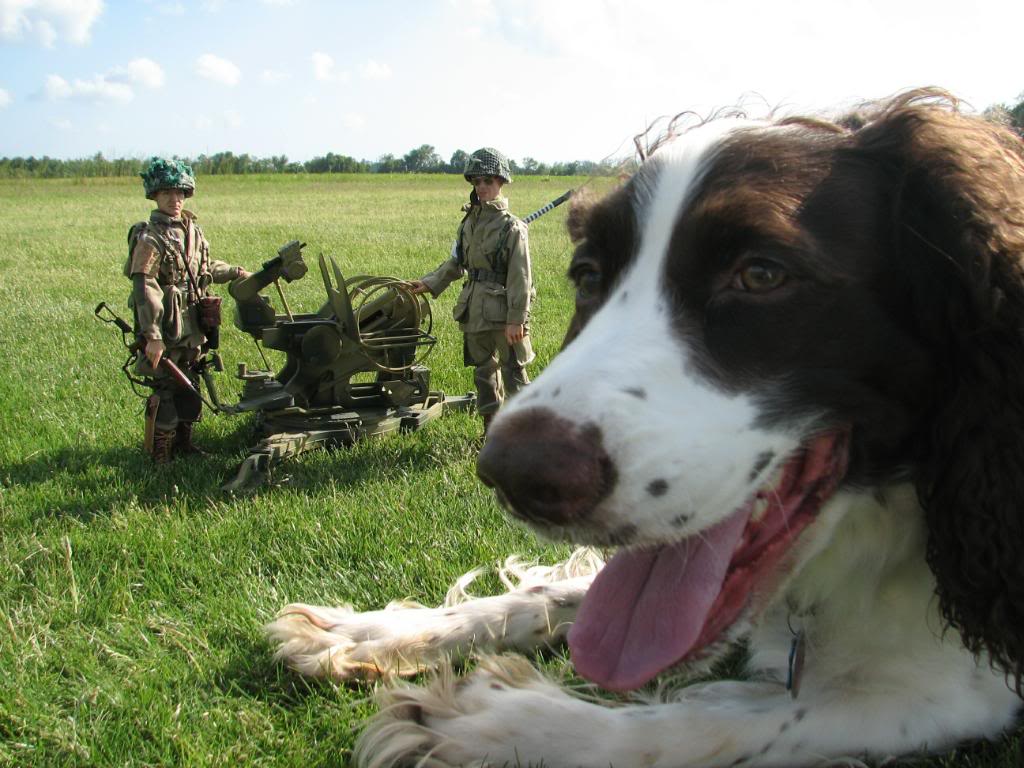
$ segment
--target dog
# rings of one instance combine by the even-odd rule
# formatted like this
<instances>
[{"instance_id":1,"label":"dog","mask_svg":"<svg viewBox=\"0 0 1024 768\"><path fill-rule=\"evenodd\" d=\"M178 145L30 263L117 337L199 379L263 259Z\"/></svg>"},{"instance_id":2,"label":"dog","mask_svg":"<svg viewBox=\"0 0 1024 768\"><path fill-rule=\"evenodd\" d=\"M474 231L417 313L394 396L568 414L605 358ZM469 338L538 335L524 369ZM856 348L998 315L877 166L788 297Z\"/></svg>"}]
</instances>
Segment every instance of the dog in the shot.
<instances>
[{"instance_id":1,"label":"dog","mask_svg":"<svg viewBox=\"0 0 1024 768\"><path fill-rule=\"evenodd\" d=\"M942 91L922 89L869 105L841 118L718 119L664 136L628 181L602 200L576 205L569 216L576 309L562 350L537 380L499 413L478 457L478 474L513 515L547 538L616 550L606 565L592 549L553 569L508 563L506 594L466 600L462 583L440 609L402 603L374 613L291 604L268 629L281 657L305 674L391 679L441 665L432 683L382 686L379 710L355 745L361 766L527 765L704 768L790 767L945 750L963 740L994 737L1013 725L1020 709L1024 627L1024 148L1011 132L965 112ZM443 660L450 655L531 652L566 640L578 675L621 696L607 701L549 680L520 655L486 655L462 678ZM739 641L747 643L745 679L653 688L650 682L681 670L701 673Z\"/></svg>"}]
</instances>

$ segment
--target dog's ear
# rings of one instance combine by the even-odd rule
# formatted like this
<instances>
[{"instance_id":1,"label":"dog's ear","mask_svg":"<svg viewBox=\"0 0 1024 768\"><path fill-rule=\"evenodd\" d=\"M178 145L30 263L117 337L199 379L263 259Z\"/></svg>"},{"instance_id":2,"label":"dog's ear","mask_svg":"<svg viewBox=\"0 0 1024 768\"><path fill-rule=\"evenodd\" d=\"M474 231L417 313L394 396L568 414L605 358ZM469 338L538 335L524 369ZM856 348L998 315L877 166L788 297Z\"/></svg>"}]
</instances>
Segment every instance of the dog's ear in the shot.
<instances>
[{"instance_id":1,"label":"dog's ear","mask_svg":"<svg viewBox=\"0 0 1024 768\"><path fill-rule=\"evenodd\" d=\"M566 220L566 226L571 242L575 245L579 244L584 238L587 223L597 200L589 188L582 187L573 193L569 205L569 210Z\"/></svg>"},{"instance_id":2,"label":"dog's ear","mask_svg":"<svg viewBox=\"0 0 1024 768\"><path fill-rule=\"evenodd\" d=\"M891 240L918 324L918 331L936 363L936 379L927 396L933 403L921 445L916 481L928 526L927 559L936 577L939 605L945 621L960 632L966 647L975 654L988 654L993 664L1007 672L1019 695L1024 664L1024 268L1024 149L1016 135L983 120L958 113L955 103L935 103L935 93L909 94L882 111L850 138L857 150L865 154L893 187Z\"/></svg>"}]
</instances>

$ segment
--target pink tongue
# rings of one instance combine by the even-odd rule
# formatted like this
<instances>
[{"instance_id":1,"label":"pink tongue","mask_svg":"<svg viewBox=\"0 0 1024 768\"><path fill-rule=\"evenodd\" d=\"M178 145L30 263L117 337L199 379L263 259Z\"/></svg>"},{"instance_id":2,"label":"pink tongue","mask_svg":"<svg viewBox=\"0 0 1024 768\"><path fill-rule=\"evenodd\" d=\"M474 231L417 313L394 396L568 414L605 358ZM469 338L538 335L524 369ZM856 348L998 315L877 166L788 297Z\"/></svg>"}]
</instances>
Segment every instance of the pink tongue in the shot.
<instances>
[{"instance_id":1,"label":"pink tongue","mask_svg":"<svg viewBox=\"0 0 1024 768\"><path fill-rule=\"evenodd\" d=\"M629 690L641 686L688 654L700 635L712 606L721 591L731 558L739 543L749 516L749 509L745 507L714 527L677 544L650 550L622 550L602 569L589 589L568 635L572 661L582 677L611 690Z\"/></svg>"}]
</instances>

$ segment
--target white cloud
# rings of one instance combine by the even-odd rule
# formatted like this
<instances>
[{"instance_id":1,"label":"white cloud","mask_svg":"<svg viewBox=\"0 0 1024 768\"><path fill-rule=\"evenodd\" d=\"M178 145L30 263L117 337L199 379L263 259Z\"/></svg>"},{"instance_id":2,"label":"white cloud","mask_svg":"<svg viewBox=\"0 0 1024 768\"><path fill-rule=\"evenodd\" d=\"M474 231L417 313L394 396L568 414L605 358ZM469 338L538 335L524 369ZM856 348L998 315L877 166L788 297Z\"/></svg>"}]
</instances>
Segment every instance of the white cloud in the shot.
<instances>
[{"instance_id":1,"label":"white cloud","mask_svg":"<svg viewBox=\"0 0 1024 768\"><path fill-rule=\"evenodd\" d=\"M359 70L363 78L371 80L381 80L390 78L392 73L390 68L387 64L383 64L371 59L364 63Z\"/></svg>"},{"instance_id":2,"label":"white cloud","mask_svg":"<svg viewBox=\"0 0 1024 768\"><path fill-rule=\"evenodd\" d=\"M334 59L328 54L319 51L313 53L310 58L315 79L322 82L339 82L344 83L350 81L352 75L347 71L337 71Z\"/></svg>"},{"instance_id":3,"label":"white cloud","mask_svg":"<svg viewBox=\"0 0 1024 768\"><path fill-rule=\"evenodd\" d=\"M355 113L348 113L343 115L341 121L342 126L347 129L357 131L361 129L365 126L366 120L363 115Z\"/></svg>"},{"instance_id":4,"label":"white cloud","mask_svg":"<svg viewBox=\"0 0 1024 768\"><path fill-rule=\"evenodd\" d=\"M63 78L57 75L50 74L46 79L44 90L46 97L51 100L55 100L70 97L73 91L69 83Z\"/></svg>"},{"instance_id":5,"label":"white cloud","mask_svg":"<svg viewBox=\"0 0 1024 768\"><path fill-rule=\"evenodd\" d=\"M31 28L42 45L46 48L51 48L53 47L57 37L56 31L48 21L42 20L34 23Z\"/></svg>"},{"instance_id":6,"label":"white cloud","mask_svg":"<svg viewBox=\"0 0 1024 768\"><path fill-rule=\"evenodd\" d=\"M51 120L51 125L60 131L69 132L73 130L73 124L68 120L64 118Z\"/></svg>"},{"instance_id":7,"label":"white cloud","mask_svg":"<svg viewBox=\"0 0 1024 768\"><path fill-rule=\"evenodd\" d=\"M158 64L150 59L146 58L139 58L131 61L127 66L128 77L133 82L148 88L159 88L163 86L165 78L164 72Z\"/></svg>"},{"instance_id":8,"label":"white cloud","mask_svg":"<svg viewBox=\"0 0 1024 768\"><path fill-rule=\"evenodd\" d=\"M74 78L70 81L59 75L53 74L47 76L43 88L43 96L52 101L74 98L97 103L112 102L127 103L133 100L135 95L134 84L148 88L161 88L164 82L164 73L161 67L150 59L140 58L132 61L125 67L116 67L105 74L97 74L88 79Z\"/></svg>"},{"instance_id":9,"label":"white cloud","mask_svg":"<svg viewBox=\"0 0 1024 768\"><path fill-rule=\"evenodd\" d=\"M196 71L200 76L215 82L230 86L237 85L241 78L241 71L235 64L230 61L208 53L199 56L196 62Z\"/></svg>"},{"instance_id":10,"label":"white cloud","mask_svg":"<svg viewBox=\"0 0 1024 768\"><path fill-rule=\"evenodd\" d=\"M17 41L27 36L35 37L44 47L52 47L58 38L69 40L76 44L85 44L89 39L91 27L102 12L104 7L102 0L0 0L0 40Z\"/></svg>"},{"instance_id":11,"label":"white cloud","mask_svg":"<svg viewBox=\"0 0 1024 768\"><path fill-rule=\"evenodd\" d=\"M261 79L265 84L275 85L285 81L289 76L287 73L277 70L266 69L261 74Z\"/></svg>"},{"instance_id":12,"label":"white cloud","mask_svg":"<svg viewBox=\"0 0 1024 768\"><path fill-rule=\"evenodd\" d=\"M192 119L192 126L195 131L200 132L220 131L225 128L232 129L237 129L243 127L244 121L240 112L233 109L225 109L219 115L211 116L204 113L197 115Z\"/></svg>"},{"instance_id":13,"label":"white cloud","mask_svg":"<svg viewBox=\"0 0 1024 768\"><path fill-rule=\"evenodd\" d=\"M72 82L73 95L92 101L112 101L126 103L131 101L134 97L134 93L131 87L124 83L109 80L103 75L96 75L88 80L76 79Z\"/></svg>"},{"instance_id":14,"label":"white cloud","mask_svg":"<svg viewBox=\"0 0 1024 768\"><path fill-rule=\"evenodd\" d=\"M135 93L129 84L110 79L105 75L95 75L89 79L76 78L70 82L58 75L51 74L47 78L44 85L44 93L47 99L55 101L70 98L75 98L95 102L115 102L126 103L132 101Z\"/></svg>"},{"instance_id":15,"label":"white cloud","mask_svg":"<svg viewBox=\"0 0 1024 768\"><path fill-rule=\"evenodd\" d=\"M11 94L6 90L0 87L0 109L7 107L11 103L12 99Z\"/></svg>"},{"instance_id":16,"label":"white cloud","mask_svg":"<svg viewBox=\"0 0 1024 768\"><path fill-rule=\"evenodd\" d=\"M325 53L321 52L314 52L311 56L314 78L321 81L328 81L332 79L335 63L332 57Z\"/></svg>"},{"instance_id":17,"label":"white cloud","mask_svg":"<svg viewBox=\"0 0 1024 768\"><path fill-rule=\"evenodd\" d=\"M157 4L158 12L163 15L170 16L184 16L186 12L185 7L180 2L172 4Z\"/></svg>"}]
</instances>

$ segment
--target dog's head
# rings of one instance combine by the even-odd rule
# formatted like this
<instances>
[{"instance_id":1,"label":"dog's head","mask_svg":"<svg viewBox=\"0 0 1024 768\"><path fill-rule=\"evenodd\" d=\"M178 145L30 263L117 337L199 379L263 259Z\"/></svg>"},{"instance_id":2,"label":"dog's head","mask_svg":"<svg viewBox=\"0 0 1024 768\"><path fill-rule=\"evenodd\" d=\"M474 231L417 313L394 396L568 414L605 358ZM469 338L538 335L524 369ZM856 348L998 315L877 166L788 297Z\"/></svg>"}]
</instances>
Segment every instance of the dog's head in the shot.
<instances>
[{"instance_id":1,"label":"dog's head","mask_svg":"<svg viewBox=\"0 0 1024 768\"><path fill-rule=\"evenodd\" d=\"M801 534L838 488L908 480L917 484L929 524L929 561L937 576L943 613L973 651L985 650L1019 677L1024 625L1024 524L1016 506L1024 501L1024 281L1019 260L1024 251L1024 166L1019 141L995 126L962 115L931 92L915 92L840 125L805 119L763 124L728 118L704 124L660 148L627 184L597 203L574 210L569 227L577 246L568 274L577 287L576 310L563 350L535 384L511 402L495 423L479 459L479 471L514 513L551 537L625 547L606 569L573 630L574 659L585 674L612 688L633 687L714 639L742 613L752 587L791 559Z\"/></svg>"}]
</instances>

